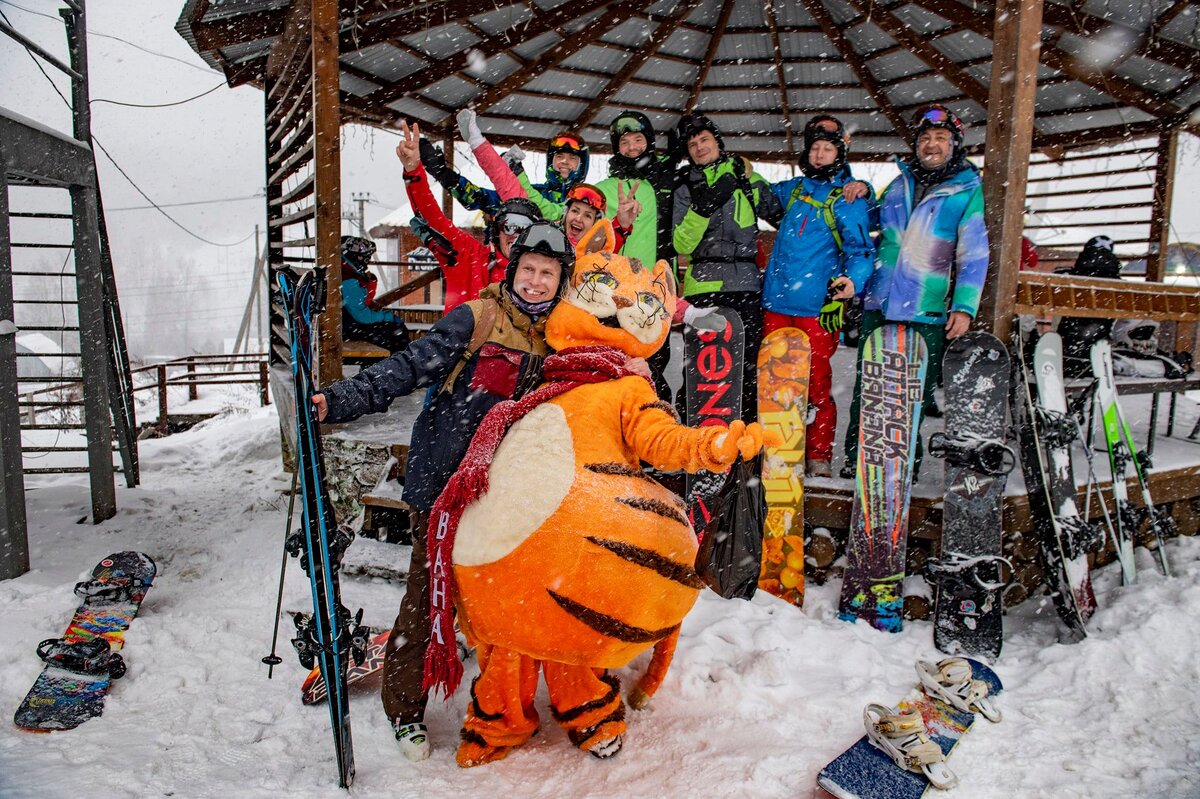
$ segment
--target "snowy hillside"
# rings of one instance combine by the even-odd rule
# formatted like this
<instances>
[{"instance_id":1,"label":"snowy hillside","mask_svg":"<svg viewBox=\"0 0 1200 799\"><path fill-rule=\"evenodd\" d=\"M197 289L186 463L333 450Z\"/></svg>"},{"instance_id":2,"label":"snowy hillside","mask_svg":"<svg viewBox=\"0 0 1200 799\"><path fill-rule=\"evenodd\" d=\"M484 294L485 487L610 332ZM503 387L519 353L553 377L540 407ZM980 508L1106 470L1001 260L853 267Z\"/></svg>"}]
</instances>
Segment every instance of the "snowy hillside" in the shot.
<instances>
[{"instance_id":1,"label":"snowy hillside","mask_svg":"<svg viewBox=\"0 0 1200 799\"><path fill-rule=\"evenodd\" d=\"M0 797L338 797L327 712L298 701L302 671L284 638L279 646L284 662L270 682L259 660L268 650L289 478L280 468L275 410L235 412L174 437L142 443L143 486L119 490L119 515L98 527L78 521L88 513L87 483L77 476L38 481L28 493L33 572L0 584L0 709L8 720L41 668L33 650L41 639L60 635L76 605L71 586L100 558L113 551L139 548L156 559L160 573L127 637L128 674L115 685L104 716L69 732L35 736L0 723ZM750 603L722 601L708 592L685 622L675 666L648 711L632 712L624 751L604 763L573 749L551 719L542 695L542 734L502 762L464 772L453 763L453 748L466 700L465 686L448 704L433 703L429 719L435 747L431 760L411 765L396 750L374 691L355 694L351 704L357 768L353 797L461 797L467 790L488 797L807 797L817 795L816 772L860 736L863 704L895 701L914 681L914 659L937 659L929 623L912 623L894 637L835 620L837 584L811 588L803 614L765 595ZM1168 546L1178 576L1168 581L1157 575L1147 551L1137 551L1142 584L1122 590L1113 566L1096 576L1100 606L1087 641L1072 646L1055 643L1061 628L1047 599L1031 601L1006 618L1007 640L997 670L1008 688L999 701L1006 718L998 726L979 721L950 760L961 784L946 797L1200 797L1200 539L1182 539ZM390 625L403 589L378 579L346 578L346 605L364 608L370 624ZM289 563L284 608L306 608L309 594L303 573Z\"/></svg>"}]
</instances>

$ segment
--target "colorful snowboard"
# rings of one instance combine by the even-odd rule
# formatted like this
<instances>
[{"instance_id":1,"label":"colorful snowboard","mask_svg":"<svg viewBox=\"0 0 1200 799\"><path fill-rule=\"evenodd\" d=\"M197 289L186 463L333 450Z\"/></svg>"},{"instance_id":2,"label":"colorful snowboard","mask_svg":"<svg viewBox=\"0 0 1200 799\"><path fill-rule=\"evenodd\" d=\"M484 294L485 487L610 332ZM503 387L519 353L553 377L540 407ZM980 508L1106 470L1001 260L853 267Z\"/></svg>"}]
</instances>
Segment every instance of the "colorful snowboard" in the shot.
<instances>
[{"instance_id":1,"label":"colorful snowboard","mask_svg":"<svg viewBox=\"0 0 1200 799\"><path fill-rule=\"evenodd\" d=\"M129 551L113 554L100 561L92 571L92 580L76 585L76 593L85 597L60 640L67 645L91 641L101 638L107 641L111 652L118 652L123 646L124 636L156 574L155 561L141 553ZM40 732L73 729L91 718L101 716L112 679L108 674L84 674L48 663L15 713L14 724L23 729Z\"/></svg>"},{"instance_id":2,"label":"colorful snowboard","mask_svg":"<svg viewBox=\"0 0 1200 799\"><path fill-rule=\"evenodd\" d=\"M363 661L357 664L351 663L346 676L346 685L350 689L357 684L368 680L383 671L386 646L391 630L381 630L373 628L370 632L371 636ZM303 704L308 705L319 703L327 698L326 682L321 679L320 666L315 666L308 674L301 687Z\"/></svg>"},{"instance_id":3,"label":"colorful snowboard","mask_svg":"<svg viewBox=\"0 0 1200 799\"><path fill-rule=\"evenodd\" d=\"M1009 354L1001 342L990 334L974 330L949 342L943 361L943 381L945 396L945 433L930 437L930 454L945 457L943 524L940 558L929 563L928 573L938 587L934 617L934 643L938 649L949 654L975 655L994 660L999 656L1002 644L1002 501L1008 473L1016 463L1015 455L1005 442L1010 373Z\"/></svg>"},{"instance_id":4,"label":"colorful snowboard","mask_svg":"<svg viewBox=\"0 0 1200 799\"><path fill-rule=\"evenodd\" d=\"M861 403L855 496L847 545L848 563L844 573L838 617L851 622L861 618L880 630L896 632L902 628L902 585L904 577L912 467L915 455L927 358L925 341L910 327L888 324L872 332L863 344L861 364Z\"/></svg>"},{"instance_id":5,"label":"colorful snowboard","mask_svg":"<svg viewBox=\"0 0 1200 799\"><path fill-rule=\"evenodd\" d=\"M727 320L726 328L721 333L684 327L685 360L684 365L685 404L683 417L689 426L725 425L742 416L741 400L743 387L744 331L741 320L732 309L718 307L716 312ZM702 472L687 475L685 496L689 517L696 532L701 532L716 513L715 500L725 480L725 474Z\"/></svg>"},{"instance_id":6,"label":"colorful snowboard","mask_svg":"<svg viewBox=\"0 0 1200 799\"><path fill-rule=\"evenodd\" d=\"M805 431L811 351L808 336L798 328L783 328L767 334L758 352L758 415L764 428L776 431L784 441L780 446L766 449L762 477L767 509L764 531L762 569L758 587L799 607L804 603L803 488L805 461Z\"/></svg>"},{"instance_id":7,"label":"colorful snowboard","mask_svg":"<svg viewBox=\"0 0 1200 799\"><path fill-rule=\"evenodd\" d=\"M943 795L922 774L900 769L887 754L872 744L865 735L850 748L822 769L817 778L818 786L839 799L920 799L925 796ZM918 687L893 708L893 712L914 709L919 711L930 739L938 744L948 759L959 742L973 725L977 714L958 710L938 700L932 699ZM984 664L970 659L974 679L985 681L989 687L989 696L999 695L1003 687L997 675Z\"/></svg>"}]
</instances>

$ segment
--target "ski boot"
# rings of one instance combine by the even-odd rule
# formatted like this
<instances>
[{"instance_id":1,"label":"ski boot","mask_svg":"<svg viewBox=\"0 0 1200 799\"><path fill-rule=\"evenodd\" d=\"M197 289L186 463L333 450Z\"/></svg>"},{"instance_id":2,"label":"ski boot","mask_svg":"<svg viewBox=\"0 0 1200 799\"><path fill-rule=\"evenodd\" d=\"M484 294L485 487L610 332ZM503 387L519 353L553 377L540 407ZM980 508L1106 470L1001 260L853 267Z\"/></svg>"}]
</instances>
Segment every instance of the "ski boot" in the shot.
<instances>
[{"instance_id":1,"label":"ski boot","mask_svg":"<svg viewBox=\"0 0 1200 799\"><path fill-rule=\"evenodd\" d=\"M896 713L886 706L872 703L864 708L864 724L868 740L892 759L899 768L924 775L935 788L948 789L957 784L957 778L945 762L945 757L939 745L930 739L925 729L919 712L915 710Z\"/></svg>"},{"instance_id":2,"label":"ski boot","mask_svg":"<svg viewBox=\"0 0 1200 799\"><path fill-rule=\"evenodd\" d=\"M963 712L979 713L992 722L1001 721L1001 713L989 697L986 684L973 678L970 664L965 658L953 657L942 660L935 665L925 661L917 661L916 668L923 690L932 698L939 700Z\"/></svg>"},{"instance_id":3,"label":"ski boot","mask_svg":"<svg viewBox=\"0 0 1200 799\"><path fill-rule=\"evenodd\" d=\"M423 723L414 723L404 724L397 720L392 725L397 742L406 759L413 762L417 762L427 759L430 755L430 745L427 726Z\"/></svg>"}]
</instances>

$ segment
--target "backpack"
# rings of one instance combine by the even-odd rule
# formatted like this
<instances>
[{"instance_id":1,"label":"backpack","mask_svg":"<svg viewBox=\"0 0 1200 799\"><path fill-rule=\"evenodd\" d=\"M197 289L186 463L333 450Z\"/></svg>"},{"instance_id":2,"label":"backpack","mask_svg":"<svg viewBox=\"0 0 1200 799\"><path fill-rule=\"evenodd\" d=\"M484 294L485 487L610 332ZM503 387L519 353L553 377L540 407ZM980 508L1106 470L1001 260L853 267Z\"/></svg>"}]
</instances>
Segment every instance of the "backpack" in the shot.
<instances>
[{"instance_id":1,"label":"backpack","mask_svg":"<svg viewBox=\"0 0 1200 799\"><path fill-rule=\"evenodd\" d=\"M472 307L475 323L470 340L459 361L449 374L439 390L444 393L451 390L457 378L470 360L487 340L494 327L500 311L499 303L494 299L488 298L469 302Z\"/></svg>"},{"instance_id":2,"label":"backpack","mask_svg":"<svg viewBox=\"0 0 1200 799\"><path fill-rule=\"evenodd\" d=\"M809 194L804 191L804 185L802 180L797 183L784 209L785 215L798 199L817 209L820 217L828 228L839 250L843 250L843 240L837 228L836 220L832 207L835 202L842 197L842 187L834 187L824 202L818 202Z\"/></svg>"}]
</instances>

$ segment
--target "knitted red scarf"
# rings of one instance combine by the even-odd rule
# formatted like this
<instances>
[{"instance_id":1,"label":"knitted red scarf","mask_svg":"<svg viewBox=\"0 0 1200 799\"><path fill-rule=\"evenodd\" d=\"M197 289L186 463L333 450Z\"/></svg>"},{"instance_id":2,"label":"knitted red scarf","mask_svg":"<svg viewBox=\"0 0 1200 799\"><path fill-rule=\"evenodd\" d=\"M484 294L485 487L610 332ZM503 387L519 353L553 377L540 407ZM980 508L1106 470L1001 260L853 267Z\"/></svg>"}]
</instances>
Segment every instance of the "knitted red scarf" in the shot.
<instances>
[{"instance_id":1,"label":"knitted red scarf","mask_svg":"<svg viewBox=\"0 0 1200 799\"><path fill-rule=\"evenodd\" d=\"M616 348L605 346L567 347L546 358L543 371L544 385L517 401L504 401L493 407L483 419L459 467L433 506L427 533L429 560L432 635L425 654L423 684L425 690L442 691L447 699L458 687L463 673L453 632L452 608L455 590L452 569L452 553L457 526L466 507L487 492L489 467L504 435L509 427L539 405L581 385L606 381L637 374L626 367L627 355Z\"/></svg>"}]
</instances>

